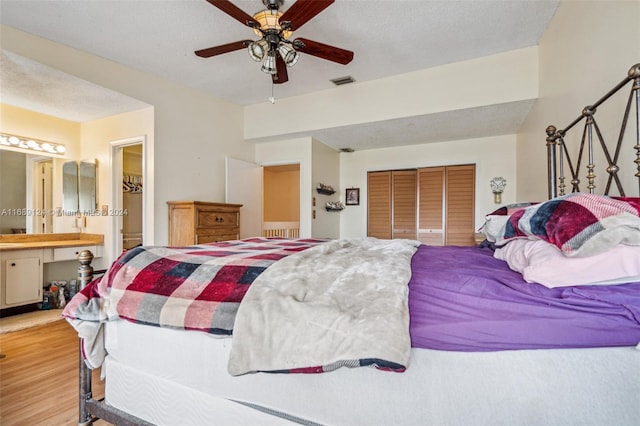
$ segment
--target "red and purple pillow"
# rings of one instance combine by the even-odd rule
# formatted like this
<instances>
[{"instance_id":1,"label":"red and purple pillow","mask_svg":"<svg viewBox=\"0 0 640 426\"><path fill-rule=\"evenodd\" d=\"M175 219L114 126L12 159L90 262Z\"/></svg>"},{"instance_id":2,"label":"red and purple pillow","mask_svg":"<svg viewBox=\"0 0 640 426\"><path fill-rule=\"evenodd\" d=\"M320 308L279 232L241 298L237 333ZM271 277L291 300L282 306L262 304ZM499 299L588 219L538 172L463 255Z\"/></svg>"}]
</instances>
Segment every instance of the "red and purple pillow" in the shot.
<instances>
[{"instance_id":1,"label":"red and purple pillow","mask_svg":"<svg viewBox=\"0 0 640 426\"><path fill-rule=\"evenodd\" d=\"M513 238L541 239L555 245L567 256L584 257L604 252L619 244L640 245L640 198L624 197L613 197L582 193L572 193L538 204L533 205L517 210L511 214L502 231L502 235L496 241L497 245L505 244Z\"/></svg>"}]
</instances>

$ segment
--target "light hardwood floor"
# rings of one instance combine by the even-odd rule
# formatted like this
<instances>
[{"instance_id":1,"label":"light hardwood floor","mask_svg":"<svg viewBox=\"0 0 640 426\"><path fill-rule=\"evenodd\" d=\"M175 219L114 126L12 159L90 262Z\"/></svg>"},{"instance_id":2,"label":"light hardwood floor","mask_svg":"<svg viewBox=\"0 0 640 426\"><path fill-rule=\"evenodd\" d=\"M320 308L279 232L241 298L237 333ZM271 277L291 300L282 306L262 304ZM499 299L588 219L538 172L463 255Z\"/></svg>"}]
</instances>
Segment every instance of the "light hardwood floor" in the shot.
<instances>
[{"instance_id":1,"label":"light hardwood floor","mask_svg":"<svg viewBox=\"0 0 640 426\"><path fill-rule=\"evenodd\" d=\"M0 352L6 356L0 360L0 424L4 426L31 425L55 426L78 425L78 341L76 332L66 321L61 320L45 325L0 335ZM104 383L99 380L99 370L93 371L94 397L101 398L104 394ZM106 426L111 424L100 420L95 425Z\"/></svg>"}]
</instances>

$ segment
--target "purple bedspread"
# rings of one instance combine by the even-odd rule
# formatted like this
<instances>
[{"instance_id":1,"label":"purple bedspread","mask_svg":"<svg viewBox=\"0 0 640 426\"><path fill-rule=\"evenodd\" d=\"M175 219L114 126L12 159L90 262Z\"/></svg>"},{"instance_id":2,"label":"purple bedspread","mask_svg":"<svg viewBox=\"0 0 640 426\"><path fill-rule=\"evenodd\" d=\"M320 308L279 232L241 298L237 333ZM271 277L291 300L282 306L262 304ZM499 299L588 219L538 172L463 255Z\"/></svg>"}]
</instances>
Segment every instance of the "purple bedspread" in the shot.
<instances>
[{"instance_id":1,"label":"purple bedspread","mask_svg":"<svg viewBox=\"0 0 640 426\"><path fill-rule=\"evenodd\" d=\"M460 351L489 351L515 349L556 348L576 348L610 346L632 346L640 343L640 282L610 286L582 286L551 288L538 284L525 282L520 274L509 269L506 262L493 258L491 249L474 247L436 247L421 245L412 260L412 276L409 286L410 330L413 347Z\"/></svg>"}]
</instances>

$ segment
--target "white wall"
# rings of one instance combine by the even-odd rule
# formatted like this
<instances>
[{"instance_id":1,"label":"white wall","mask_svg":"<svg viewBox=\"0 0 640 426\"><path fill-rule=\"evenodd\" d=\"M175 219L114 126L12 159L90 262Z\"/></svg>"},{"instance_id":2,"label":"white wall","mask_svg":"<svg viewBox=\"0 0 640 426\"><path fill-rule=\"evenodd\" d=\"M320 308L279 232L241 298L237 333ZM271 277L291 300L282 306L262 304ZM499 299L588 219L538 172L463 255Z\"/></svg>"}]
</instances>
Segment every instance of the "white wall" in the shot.
<instances>
[{"instance_id":1,"label":"white wall","mask_svg":"<svg viewBox=\"0 0 640 426\"><path fill-rule=\"evenodd\" d=\"M336 239L340 237L340 215L345 212L327 211L325 205L326 201L336 201L341 200L344 204L344 198L339 190L340 186L340 153L316 140L312 140L312 187L304 190L310 190L316 200L316 205L314 208L316 212L316 216L312 223L312 236L318 238L331 238ZM336 188L336 193L330 196L318 194L316 189L319 182Z\"/></svg>"},{"instance_id":2,"label":"white wall","mask_svg":"<svg viewBox=\"0 0 640 426\"><path fill-rule=\"evenodd\" d=\"M367 222L367 171L388 170L463 164L476 164L476 203L475 222L477 230L484 222L484 216L496 208L489 185L491 178L502 175L508 182L502 197L503 205L515 201L515 171L516 135L494 137L417 145L395 148L359 151L341 154L341 192L350 187L360 187L360 206L348 206L341 214L341 239L366 236Z\"/></svg>"},{"instance_id":3,"label":"white wall","mask_svg":"<svg viewBox=\"0 0 640 426\"><path fill-rule=\"evenodd\" d=\"M51 67L142 101L154 107L154 151L153 155L155 174L151 177L155 182L154 229L154 243L161 245L168 242L168 211L166 202L172 200L223 201L225 196L225 156L254 162L255 145L244 142L242 134L243 126L243 111L241 106L230 103L164 79L128 68L116 63L1 25L0 32L3 48Z\"/></svg>"},{"instance_id":4,"label":"white wall","mask_svg":"<svg viewBox=\"0 0 640 426\"><path fill-rule=\"evenodd\" d=\"M107 205L112 209L111 201L115 191L122 191L121 186L113 188L111 177L111 142L139 136L146 138L147 159L146 170L148 176L154 176L154 108L150 107L145 109L117 115L94 121L83 123L81 127L81 160L97 160L97 206ZM112 252L114 230L112 216L94 216L86 218L86 227L83 232L104 234L104 251L105 259L111 263L119 253ZM145 191L151 196L144 196L148 200L145 213L145 244L154 245L154 222L153 207L154 179L148 179L149 183L143 182Z\"/></svg>"},{"instance_id":5,"label":"white wall","mask_svg":"<svg viewBox=\"0 0 640 426\"><path fill-rule=\"evenodd\" d=\"M530 47L471 60L454 63L396 76L363 82L310 94L278 100L275 104L265 103L245 107L244 135L245 139L291 136L313 130L413 116L532 99L536 99L538 92L537 63L537 47Z\"/></svg>"},{"instance_id":6,"label":"white wall","mask_svg":"<svg viewBox=\"0 0 640 426\"><path fill-rule=\"evenodd\" d=\"M540 96L518 134L517 151L518 170L517 185L517 200L523 201L547 198L545 132L546 127L552 124L559 128L564 128L579 116L583 107L594 103L623 79L632 65L640 62L640 1L603 1L599 2L575 1L562 1L539 44L539 64ZM630 92L625 88L624 93L609 101L614 108L600 108L596 116L605 136L615 137L617 129L612 128L620 125L622 105ZM632 161L631 149L622 158ZM578 125L574 130L581 134L582 125Z\"/></svg>"}]
</instances>

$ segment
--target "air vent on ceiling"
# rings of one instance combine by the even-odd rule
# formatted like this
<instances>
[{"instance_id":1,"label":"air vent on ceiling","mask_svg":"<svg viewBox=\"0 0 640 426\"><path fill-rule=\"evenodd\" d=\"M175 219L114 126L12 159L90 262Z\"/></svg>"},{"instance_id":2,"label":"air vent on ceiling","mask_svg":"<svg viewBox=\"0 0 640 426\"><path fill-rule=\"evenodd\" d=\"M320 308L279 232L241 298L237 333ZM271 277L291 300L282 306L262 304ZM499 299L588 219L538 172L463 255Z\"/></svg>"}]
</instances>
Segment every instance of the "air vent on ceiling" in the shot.
<instances>
[{"instance_id":1,"label":"air vent on ceiling","mask_svg":"<svg viewBox=\"0 0 640 426\"><path fill-rule=\"evenodd\" d=\"M344 147L346 148L341 148L340 150L341 152L350 153L354 152L354 149L349 147Z\"/></svg>"},{"instance_id":2,"label":"air vent on ceiling","mask_svg":"<svg viewBox=\"0 0 640 426\"><path fill-rule=\"evenodd\" d=\"M346 77L342 77L330 80L333 83L338 86L348 84L355 82L354 78L350 76L344 76Z\"/></svg>"}]
</instances>

